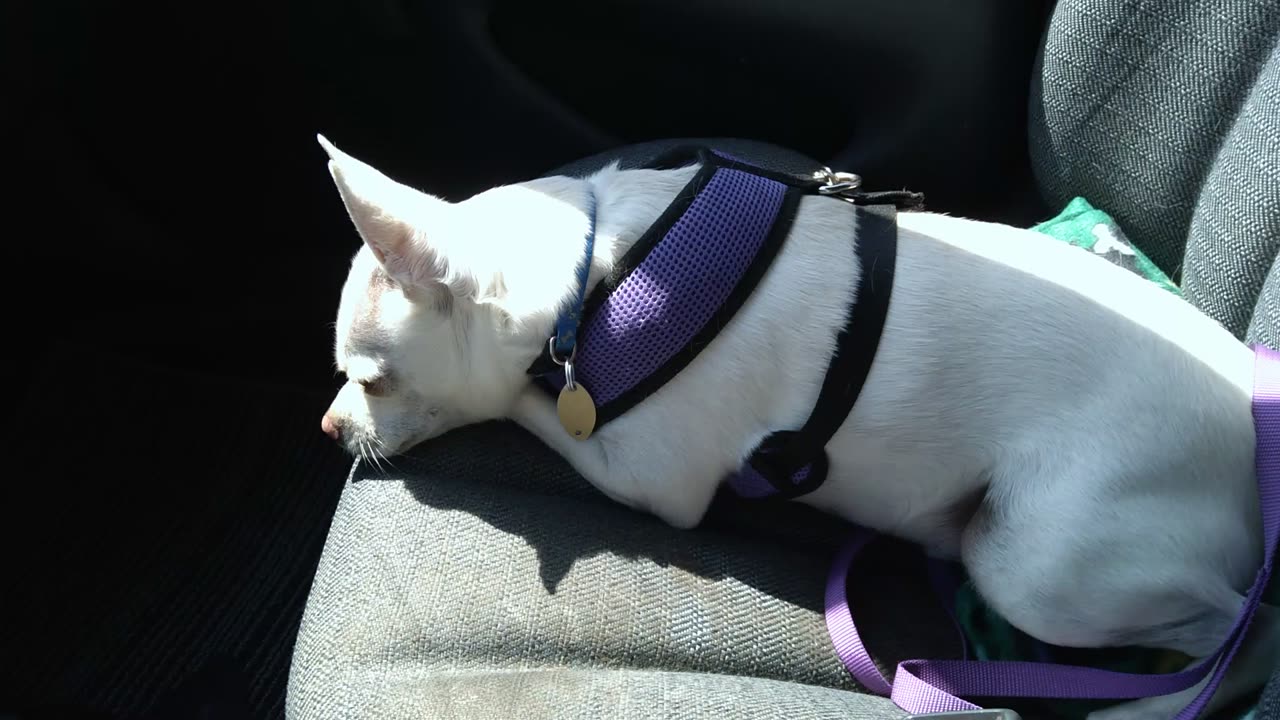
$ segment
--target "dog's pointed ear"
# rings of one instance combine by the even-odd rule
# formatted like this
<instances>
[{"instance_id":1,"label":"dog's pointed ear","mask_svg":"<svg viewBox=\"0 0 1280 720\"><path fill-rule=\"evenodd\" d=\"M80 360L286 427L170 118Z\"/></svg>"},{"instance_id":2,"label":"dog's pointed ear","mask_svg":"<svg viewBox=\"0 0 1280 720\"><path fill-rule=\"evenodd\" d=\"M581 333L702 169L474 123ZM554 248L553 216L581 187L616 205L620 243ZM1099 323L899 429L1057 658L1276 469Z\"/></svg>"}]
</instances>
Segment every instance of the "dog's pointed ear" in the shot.
<instances>
[{"instance_id":1,"label":"dog's pointed ear","mask_svg":"<svg viewBox=\"0 0 1280 720\"><path fill-rule=\"evenodd\" d=\"M323 136L318 134L317 139L330 157L328 167L349 214L359 234L389 275L402 285L423 287L437 286L446 279L447 265L438 252L431 247L425 232L432 216L447 211L446 202L399 183L367 164L341 151Z\"/></svg>"}]
</instances>

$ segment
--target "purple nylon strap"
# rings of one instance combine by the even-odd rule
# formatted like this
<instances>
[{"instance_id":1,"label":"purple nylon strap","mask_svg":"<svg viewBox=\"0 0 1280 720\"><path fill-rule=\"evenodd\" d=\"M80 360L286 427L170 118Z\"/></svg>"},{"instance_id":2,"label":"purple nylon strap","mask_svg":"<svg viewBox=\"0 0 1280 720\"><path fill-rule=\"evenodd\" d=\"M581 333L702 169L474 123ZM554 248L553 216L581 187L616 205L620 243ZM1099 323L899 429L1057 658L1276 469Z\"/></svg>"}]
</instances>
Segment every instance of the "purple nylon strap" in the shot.
<instances>
[{"instance_id":1,"label":"purple nylon strap","mask_svg":"<svg viewBox=\"0 0 1280 720\"><path fill-rule=\"evenodd\" d=\"M1210 679L1195 699L1177 715L1177 720L1193 720L1205 709L1241 644L1270 579L1280 532L1280 353L1258 345L1255 349L1255 376L1252 406L1257 438L1256 465L1265 544L1264 560L1230 633L1214 656L1189 669L1176 673L1157 675L1121 673L1082 667L1030 662L996 661L940 661L910 660L899 664L892 684L879 672L861 640L851 616L846 594L849 565L875 535L861 529L837 555L830 574L826 594L826 623L837 654L856 679L872 692L889 695L896 705L915 715L980 709L957 696L1077 699L1129 699L1171 694L1193 686L1208 675Z\"/></svg>"}]
</instances>

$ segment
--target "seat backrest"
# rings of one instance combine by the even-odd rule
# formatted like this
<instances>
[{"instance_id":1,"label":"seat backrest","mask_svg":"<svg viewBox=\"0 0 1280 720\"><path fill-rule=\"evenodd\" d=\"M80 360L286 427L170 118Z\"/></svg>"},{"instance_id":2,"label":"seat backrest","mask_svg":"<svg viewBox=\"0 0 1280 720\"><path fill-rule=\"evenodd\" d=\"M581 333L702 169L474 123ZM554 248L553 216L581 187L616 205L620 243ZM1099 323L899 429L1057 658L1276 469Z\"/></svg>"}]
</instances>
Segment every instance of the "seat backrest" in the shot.
<instances>
[{"instance_id":1,"label":"seat backrest","mask_svg":"<svg viewBox=\"0 0 1280 720\"><path fill-rule=\"evenodd\" d=\"M1060 0L1048 28L1034 75L1030 112L1030 151L1041 192L1055 210L1078 194L1113 216L1130 239L1181 285L1187 298L1241 338L1273 346L1280 341L1280 271L1275 260L1280 250L1280 12L1274 0L1202 0L1174 3L1133 0Z\"/></svg>"}]
</instances>

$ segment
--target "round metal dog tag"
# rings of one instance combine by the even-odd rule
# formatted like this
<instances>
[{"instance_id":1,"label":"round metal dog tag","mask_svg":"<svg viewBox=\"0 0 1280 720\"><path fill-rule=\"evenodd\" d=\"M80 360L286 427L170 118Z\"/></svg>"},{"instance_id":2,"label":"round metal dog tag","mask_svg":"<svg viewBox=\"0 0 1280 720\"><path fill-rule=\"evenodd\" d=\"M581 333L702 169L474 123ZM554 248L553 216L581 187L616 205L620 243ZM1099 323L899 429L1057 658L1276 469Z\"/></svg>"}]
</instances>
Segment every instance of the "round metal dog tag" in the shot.
<instances>
[{"instance_id":1,"label":"round metal dog tag","mask_svg":"<svg viewBox=\"0 0 1280 720\"><path fill-rule=\"evenodd\" d=\"M567 385L560 392L557 401L557 410L561 424L571 437L580 440L586 440L593 432L597 417L596 407L593 400L581 383L576 383L571 391Z\"/></svg>"}]
</instances>

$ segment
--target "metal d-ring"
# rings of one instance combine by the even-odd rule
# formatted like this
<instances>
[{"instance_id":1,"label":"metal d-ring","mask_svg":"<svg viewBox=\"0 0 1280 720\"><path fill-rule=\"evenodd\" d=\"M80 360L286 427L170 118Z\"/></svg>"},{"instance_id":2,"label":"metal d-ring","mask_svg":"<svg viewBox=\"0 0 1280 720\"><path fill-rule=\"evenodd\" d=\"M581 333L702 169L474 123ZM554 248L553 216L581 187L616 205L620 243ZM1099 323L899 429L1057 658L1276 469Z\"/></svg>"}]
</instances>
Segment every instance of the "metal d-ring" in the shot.
<instances>
[{"instance_id":1,"label":"metal d-ring","mask_svg":"<svg viewBox=\"0 0 1280 720\"><path fill-rule=\"evenodd\" d=\"M549 341L549 353L553 362L564 367L565 371L565 386L568 391L573 392L577 389L575 378L573 361L576 357L577 346L575 344L568 358L562 359L557 356L555 349L556 336L552 336Z\"/></svg>"},{"instance_id":2,"label":"metal d-ring","mask_svg":"<svg viewBox=\"0 0 1280 720\"><path fill-rule=\"evenodd\" d=\"M841 195L859 189L862 184L862 177L854 173L832 171L829 167L824 167L819 170L815 171L813 175L814 179L825 183L817 189L820 195Z\"/></svg>"}]
</instances>

